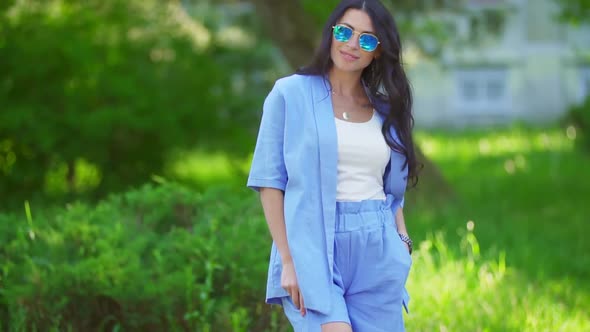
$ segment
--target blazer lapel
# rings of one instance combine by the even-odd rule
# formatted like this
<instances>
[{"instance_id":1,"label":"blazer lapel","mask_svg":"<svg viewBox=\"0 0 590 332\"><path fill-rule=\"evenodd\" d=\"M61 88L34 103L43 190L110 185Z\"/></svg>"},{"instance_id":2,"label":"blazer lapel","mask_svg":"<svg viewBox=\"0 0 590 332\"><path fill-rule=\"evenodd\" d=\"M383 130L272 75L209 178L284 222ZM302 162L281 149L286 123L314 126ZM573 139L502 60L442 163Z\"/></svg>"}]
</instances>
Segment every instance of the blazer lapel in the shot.
<instances>
[{"instance_id":1,"label":"blazer lapel","mask_svg":"<svg viewBox=\"0 0 590 332\"><path fill-rule=\"evenodd\" d=\"M322 200L324 226L326 237L326 251L328 255L328 260L331 272L333 264L333 249L335 221L337 178L338 149L337 144L337 135L332 102L331 95L328 89L328 83L320 76L311 76L311 92L313 105L313 109L318 137L320 177L320 189Z\"/></svg>"},{"instance_id":2,"label":"blazer lapel","mask_svg":"<svg viewBox=\"0 0 590 332\"><path fill-rule=\"evenodd\" d=\"M312 76L312 82L311 86L313 99L313 110L317 128L319 149L319 155L322 179L322 192L327 191L332 191L332 186L335 194L337 179L337 161L338 157L337 144L337 136L334 116L331 96L326 83L321 77L316 76Z\"/></svg>"}]
</instances>

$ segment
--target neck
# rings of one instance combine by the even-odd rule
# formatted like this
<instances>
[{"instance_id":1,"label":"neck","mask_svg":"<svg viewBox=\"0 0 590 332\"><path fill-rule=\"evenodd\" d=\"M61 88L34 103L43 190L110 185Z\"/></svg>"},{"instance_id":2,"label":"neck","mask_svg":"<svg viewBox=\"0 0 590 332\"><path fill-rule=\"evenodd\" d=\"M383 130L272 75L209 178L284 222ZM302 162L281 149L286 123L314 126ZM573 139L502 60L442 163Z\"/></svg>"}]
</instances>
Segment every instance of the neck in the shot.
<instances>
[{"instance_id":1,"label":"neck","mask_svg":"<svg viewBox=\"0 0 590 332\"><path fill-rule=\"evenodd\" d=\"M332 68L328 74L328 76L331 86L332 91L337 94L344 96L349 96L354 97L364 95L364 89L361 83L361 72L346 72L333 68Z\"/></svg>"}]
</instances>

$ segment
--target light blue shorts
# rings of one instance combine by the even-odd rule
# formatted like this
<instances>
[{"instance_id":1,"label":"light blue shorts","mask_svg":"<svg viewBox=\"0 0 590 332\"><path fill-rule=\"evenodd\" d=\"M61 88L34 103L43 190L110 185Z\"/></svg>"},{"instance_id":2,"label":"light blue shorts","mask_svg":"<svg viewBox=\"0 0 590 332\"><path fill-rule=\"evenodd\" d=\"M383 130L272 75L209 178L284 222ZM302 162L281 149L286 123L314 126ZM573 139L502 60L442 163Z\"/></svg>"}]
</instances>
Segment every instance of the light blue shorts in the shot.
<instances>
[{"instance_id":1,"label":"light blue shorts","mask_svg":"<svg viewBox=\"0 0 590 332\"><path fill-rule=\"evenodd\" d=\"M296 332L320 332L322 324L333 322L345 322L352 326L353 332L396 332L405 331L403 322L402 303L405 292L405 284L411 264L411 258L405 245L398 236L394 216L391 210L391 199L383 200L369 200L358 202L337 202L336 217L336 231L334 247L334 275L332 287L332 310L327 316L309 309L303 318L289 297L283 298L282 302L285 313Z\"/></svg>"}]
</instances>

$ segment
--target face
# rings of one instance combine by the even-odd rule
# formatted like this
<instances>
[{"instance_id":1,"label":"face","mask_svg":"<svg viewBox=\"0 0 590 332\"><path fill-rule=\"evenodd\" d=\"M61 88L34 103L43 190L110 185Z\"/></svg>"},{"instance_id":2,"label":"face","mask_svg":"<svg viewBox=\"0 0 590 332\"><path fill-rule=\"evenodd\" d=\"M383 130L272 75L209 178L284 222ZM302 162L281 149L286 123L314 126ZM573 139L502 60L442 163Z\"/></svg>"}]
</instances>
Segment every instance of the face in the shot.
<instances>
[{"instance_id":1,"label":"face","mask_svg":"<svg viewBox=\"0 0 590 332\"><path fill-rule=\"evenodd\" d=\"M334 34L332 34L331 56L335 69L355 72L361 71L369 65L378 54L379 48L371 52L367 52L360 47L359 42L362 33L368 33L376 35L371 19L366 12L356 9L348 9L336 24L341 24L350 27L354 32L347 42L341 42L335 39Z\"/></svg>"}]
</instances>

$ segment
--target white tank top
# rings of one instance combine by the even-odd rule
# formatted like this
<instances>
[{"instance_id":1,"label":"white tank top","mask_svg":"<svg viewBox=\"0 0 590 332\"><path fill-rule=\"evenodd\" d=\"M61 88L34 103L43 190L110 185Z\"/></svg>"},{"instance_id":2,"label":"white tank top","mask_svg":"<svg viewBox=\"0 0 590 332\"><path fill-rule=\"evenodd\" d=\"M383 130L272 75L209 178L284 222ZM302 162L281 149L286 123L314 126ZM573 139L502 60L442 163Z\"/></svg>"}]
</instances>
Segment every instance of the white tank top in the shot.
<instances>
[{"instance_id":1,"label":"white tank top","mask_svg":"<svg viewBox=\"0 0 590 332\"><path fill-rule=\"evenodd\" d=\"M390 158L390 148L386 143L381 130L382 123L374 110L372 117L369 121L361 123L350 122L336 118L336 125L338 141L338 166L337 201L359 201L369 199L385 199L383 187L383 175Z\"/></svg>"}]
</instances>

